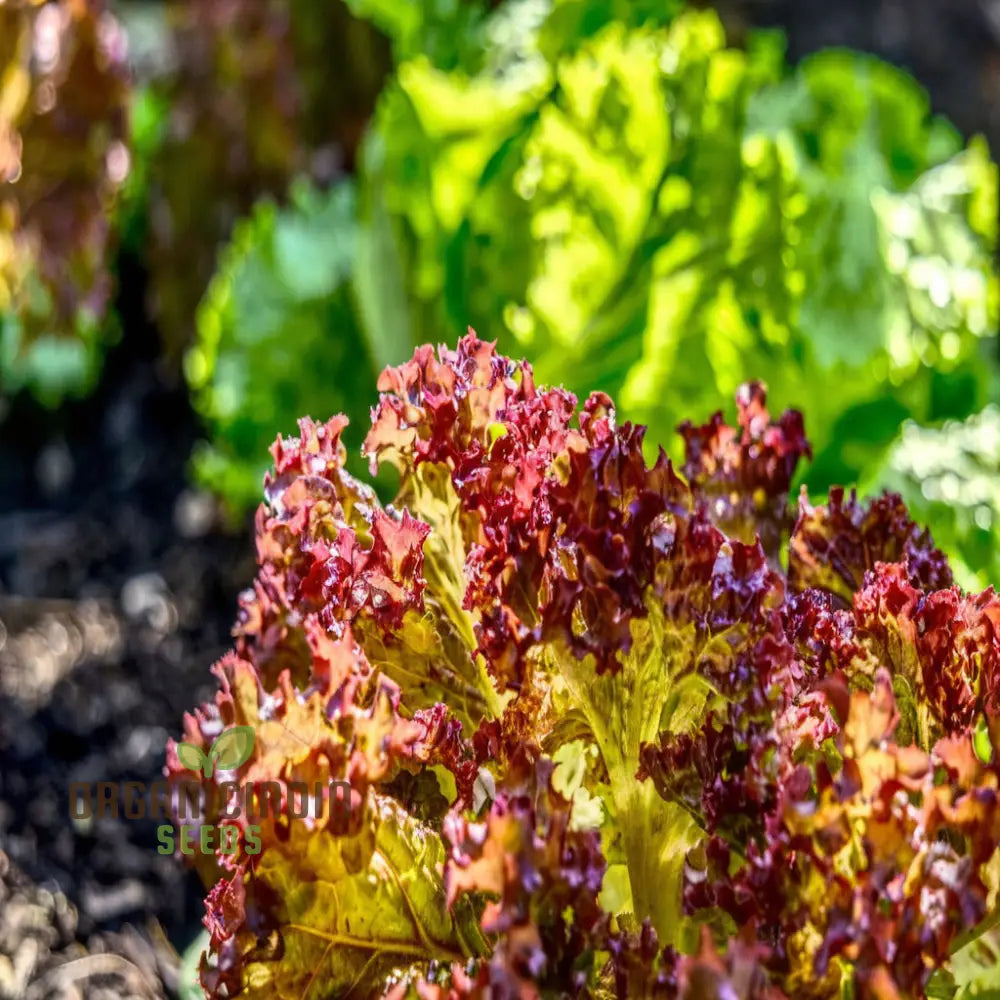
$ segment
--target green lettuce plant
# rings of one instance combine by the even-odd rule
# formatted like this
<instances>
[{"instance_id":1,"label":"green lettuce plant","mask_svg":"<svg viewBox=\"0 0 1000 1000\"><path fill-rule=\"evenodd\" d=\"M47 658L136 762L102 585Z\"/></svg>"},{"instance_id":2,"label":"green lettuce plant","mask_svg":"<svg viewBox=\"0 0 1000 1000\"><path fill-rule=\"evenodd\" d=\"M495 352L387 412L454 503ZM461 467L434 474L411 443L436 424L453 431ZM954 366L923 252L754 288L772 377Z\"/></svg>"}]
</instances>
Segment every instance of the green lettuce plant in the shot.
<instances>
[{"instance_id":1,"label":"green lettuce plant","mask_svg":"<svg viewBox=\"0 0 1000 1000\"><path fill-rule=\"evenodd\" d=\"M762 371L779 405L808 406L817 418L815 487L853 480L880 462L902 423L962 419L983 406L996 386L997 281L991 258L997 235L996 170L981 140L964 145L951 125L930 115L927 97L910 77L871 57L845 52L821 53L790 70L776 34L757 35L747 52L727 48L717 15L669 5L588 0L513 0L499 5L352 0L351 8L389 35L397 63L361 149L353 224L355 252L348 266L360 335L378 364L398 362L423 340L459 336L469 325L489 327L504 348L529 354L542 377L573 389L596 387L617 395L625 413L646 423L664 440L690 407L707 408ZM249 396L239 405L252 423L263 409ZM233 451L217 425L214 447L218 453ZM264 347L247 361L268 367ZM282 406L279 424L287 427L295 412ZM294 325L275 315L273 328L292 331Z\"/></svg>"},{"instance_id":2,"label":"green lettuce plant","mask_svg":"<svg viewBox=\"0 0 1000 1000\"><path fill-rule=\"evenodd\" d=\"M746 54L726 47L720 22L712 12L686 12L662 26L639 13L572 23L565 4L522 4L500 8L508 30L488 63L476 72L445 71L419 55L402 63L380 100L361 181L375 204L360 224L384 236L374 267L391 251L399 264L379 270L379 302L396 302L394 319L418 341L501 319L500 342L530 355L542 377L574 387L595 386L618 395L626 413L649 424L662 439L692 406L705 408L763 370L780 405L809 405L819 423L815 485L851 480L890 443L902 421L963 417L985 403L993 379L998 288L990 257L996 240L996 172L982 141L966 147L948 123L931 117L926 96L910 77L870 57L846 52L821 53L788 71L775 36L761 36Z\"/></svg>"},{"instance_id":3,"label":"green lettuce plant","mask_svg":"<svg viewBox=\"0 0 1000 1000\"><path fill-rule=\"evenodd\" d=\"M298 406L321 412L336 406L359 424L365 419L377 371L359 327L349 283L356 251L355 196L353 184L345 179L324 193L304 182L293 188L288 208L280 208L272 201L259 202L251 216L239 223L198 313L198 339L184 360L195 403L211 436L193 455L197 478L224 496L235 511L255 503L267 464L267 447L277 433L291 431ZM356 451L361 439L350 441Z\"/></svg>"}]
</instances>

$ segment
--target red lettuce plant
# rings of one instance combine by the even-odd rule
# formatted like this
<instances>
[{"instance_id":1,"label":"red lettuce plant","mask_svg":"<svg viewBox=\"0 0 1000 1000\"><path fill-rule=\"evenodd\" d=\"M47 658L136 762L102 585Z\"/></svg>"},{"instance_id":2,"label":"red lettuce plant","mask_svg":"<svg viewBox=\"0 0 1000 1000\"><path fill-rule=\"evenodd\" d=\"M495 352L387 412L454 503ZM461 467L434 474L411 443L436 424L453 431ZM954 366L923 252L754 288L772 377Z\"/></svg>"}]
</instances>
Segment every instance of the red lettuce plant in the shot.
<instances>
[{"instance_id":1,"label":"red lettuce plant","mask_svg":"<svg viewBox=\"0 0 1000 1000\"><path fill-rule=\"evenodd\" d=\"M113 287L108 265L115 241L112 210L129 168L128 113L129 82L124 35L104 0L8 0L0 4L0 335L0 388L11 390L35 381L44 396L60 396L60 375L54 362L33 365L25 358L43 337L81 355L80 367L91 367ZM87 378L82 374L74 388L80 388Z\"/></svg>"},{"instance_id":2,"label":"red lettuce plant","mask_svg":"<svg viewBox=\"0 0 1000 1000\"><path fill-rule=\"evenodd\" d=\"M472 997L893 998L954 995L979 976L996 908L1000 710L1000 604L992 591L970 596L953 587L946 560L893 495L864 503L835 489L825 504L790 514L788 494L797 463L810 450L797 412L771 422L760 384L740 390L737 428L716 415L704 427L681 426L688 458L680 475L662 453L650 467L642 456L643 428L617 424L610 399L535 387L529 365L512 362L470 333L454 351L421 347L410 362L384 372L364 452L399 471L398 499L388 507L344 471L343 418L300 422L299 438L277 441L256 526L259 573L241 602L235 649L216 666L220 692L185 721L184 740L207 749L223 726L253 725L256 750L234 777L245 784L349 781L353 807L349 824L334 824L329 801L304 816L261 819L259 855L242 848L211 863L202 982L213 997ZM170 744L167 774L184 773ZM233 773L198 779L220 787ZM227 820L245 834L247 816Z\"/></svg>"}]
</instances>

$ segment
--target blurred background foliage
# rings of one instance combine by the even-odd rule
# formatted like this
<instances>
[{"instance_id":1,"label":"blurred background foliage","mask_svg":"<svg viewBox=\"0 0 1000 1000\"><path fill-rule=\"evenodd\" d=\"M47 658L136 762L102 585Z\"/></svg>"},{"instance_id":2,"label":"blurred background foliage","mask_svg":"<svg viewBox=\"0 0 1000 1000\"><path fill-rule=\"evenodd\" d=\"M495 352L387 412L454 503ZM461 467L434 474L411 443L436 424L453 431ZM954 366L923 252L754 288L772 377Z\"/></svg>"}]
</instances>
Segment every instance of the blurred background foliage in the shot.
<instances>
[{"instance_id":1,"label":"blurred background foliage","mask_svg":"<svg viewBox=\"0 0 1000 1000\"><path fill-rule=\"evenodd\" d=\"M195 474L239 508L255 507L261 496L260 458L278 431L300 414L344 412L358 429L365 424L373 397L375 367L362 334L350 286L357 241L354 223L356 199L353 183L345 178L324 192L302 180L293 187L288 207L280 208L271 200L258 202L250 217L237 223L233 238L220 257L218 270L199 308L197 343L187 352L185 368L197 407L215 430L212 441L203 442L194 455ZM357 475L367 472L355 447L348 463Z\"/></svg>"},{"instance_id":2,"label":"blurred background foliage","mask_svg":"<svg viewBox=\"0 0 1000 1000\"><path fill-rule=\"evenodd\" d=\"M673 428L682 417L708 415L748 377L767 380L772 407L801 407L817 456L805 475L815 492L839 482L898 488L959 560L963 583L995 582L998 383L997 172L984 139L963 140L909 75L869 55L832 49L790 65L780 32L752 32L739 47L729 44L717 13L661 0L333 0L171 0L163 4L121 4L136 77L127 97L109 13L98 1L15 2L0 9L30 41L12 46L0 32L0 378L7 394L27 385L49 402L92 381L100 344L116 326L105 307L116 251L139 259L149 276L148 310L167 371L184 372L207 430L192 470L238 513L255 504L270 442L303 415L345 410L354 422L353 462L380 367L404 359L418 342L453 342L469 325L534 363L540 380L612 393L623 417L650 424L649 445L675 447ZM63 229L46 228L28 189L61 161L53 158L15 181L13 149L30 148L40 156L72 131L76 195L91 216L58 212ZM65 35L53 106L75 120L54 125L41 19L58 10ZM75 383L42 350L48 342L79 346L91 374ZM99 80L84 108L71 81L89 72ZM80 250L81 267L46 268ZM101 38L101 59L72 57L95 46Z\"/></svg>"},{"instance_id":3,"label":"blurred background foliage","mask_svg":"<svg viewBox=\"0 0 1000 1000\"><path fill-rule=\"evenodd\" d=\"M923 427L908 421L882 462L866 472L866 487L895 489L906 497L916 520L932 525L935 542L951 555L958 582L969 590L978 590L1000 581L1000 409L993 403L964 421L946 421L941 427Z\"/></svg>"},{"instance_id":4,"label":"blurred background foliage","mask_svg":"<svg viewBox=\"0 0 1000 1000\"><path fill-rule=\"evenodd\" d=\"M26 388L53 404L66 393L87 391L94 384L99 368L101 342L114 335L115 326L106 313L113 285L110 267L114 238L112 217L114 200L128 172L127 121L129 91L125 39L117 23L100 6L83 3L43 4L30 0L10 0L0 5L0 388L7 393Z\"/></svg>"},{"instance_id":5,"label":"blurred background foliage","mask_svg":"<svg viewBox=\"0 0 1000 1000\"><path fill-rule=\"evenodd\" d=\"M326 186L353 166L355 150L390 62L387 44L369 25L353 18L341 2L317 4L311 0L168 0L164 7L164 65L153 71L145 96L152 111L146 147L145 248L151 282L150 310L158 324L167 357L177 359L190 343L197 306L215 270L219 244L229 237L237 220L249 213L258 197L286 198L295 177L308 177Z\"/></svg>"}]
</instances>

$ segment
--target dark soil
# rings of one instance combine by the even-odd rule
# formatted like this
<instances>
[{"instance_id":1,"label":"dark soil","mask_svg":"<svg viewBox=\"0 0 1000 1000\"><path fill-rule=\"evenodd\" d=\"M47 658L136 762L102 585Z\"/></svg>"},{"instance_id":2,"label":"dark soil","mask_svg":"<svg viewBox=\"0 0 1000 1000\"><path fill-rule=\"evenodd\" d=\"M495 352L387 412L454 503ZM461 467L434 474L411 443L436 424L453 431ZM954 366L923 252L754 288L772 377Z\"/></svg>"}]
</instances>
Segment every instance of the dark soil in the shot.
<instances>
[{"instance_id":1,"label":"dark soil","mask_svg":"<svg viewBox=\"0 0 1000 1000\"><path fill-rule=\"evenodd\" d=\"M202 892L195 876L170 857L158 855L155 822L123 819L74 824L69 815L68 788L73 781L153 781L160 776L167 736L178 736L184 712L212 695L211 663L227 648L238 594L253 578L253 551L248 530L223 531L212 500L189 489L185 464L199 430L182 385L157 368L155 335L145 327L133 301L142 278L124 267L121 313L136 320L129 336L110 354L100 386L90 399L51 413L18 399L3 424L0 440L0 847L28 880L71 902L77 913L55 935L90 940L91 951L130 923L149 941L165 936L181 949L199 930ZM0 945L11 911L0 901ZM3 997L3 959L14 955L0 946L0 993ZM38 976L47 967L39 957Z\"/></svg>"},{"instance_id":2,"label":"dark soil","mask_svg":"<svg viewBox=\"0 0 1000 1000\"><path fill-rule=\"evenodd\" d=\"M143 273L128 260L123 267L118 307L127 336L109 355L101 383L90 399L50 413L27 400L16 400L0 425L0 1000L8 997L158 995L175 989L176 958L166 941L182 949L200 929L202 891L194 875L156 851L155 823L122 819L74 824L69 815L67 792L71 781L154 781L161 773L166 737L178 735L184 712L209 697L215 686L207 668L227 647L238 593L253 577L253 551L247 526L225 530L211 501L188 487L185 464L199 430L182 384L158 365L158 338L145 319ZM750 24L783 24L789 31L792 58L824 45L846 44L878 53L910 69L930 89L935 109L948 113L966 132L986 131L996 156L1000 142L1000 0L840 0L722 0L735 39Z\"/></svg>"}]
</instances>

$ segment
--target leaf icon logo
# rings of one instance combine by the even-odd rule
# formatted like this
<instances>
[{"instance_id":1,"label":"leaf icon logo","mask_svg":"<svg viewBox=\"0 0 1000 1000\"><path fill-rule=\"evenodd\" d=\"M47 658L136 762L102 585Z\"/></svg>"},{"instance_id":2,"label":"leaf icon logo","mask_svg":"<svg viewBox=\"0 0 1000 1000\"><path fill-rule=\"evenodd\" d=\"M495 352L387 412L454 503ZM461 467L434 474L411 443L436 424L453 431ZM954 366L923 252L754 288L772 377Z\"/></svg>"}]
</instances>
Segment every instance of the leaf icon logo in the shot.
<instances>
[{"instance_id":1,"label":"leaf icon logo","mask_svg":"<svg viewBox=\"0 0 1000 1000\"><path fill-rule=\"evenodd\" d=\"M218 770L234 770L247 761L253 752L255 737L255 730L250 726L236 726L224 731L214 742L209 752L209 757Z\"/></svg>"},{"instance_id":2,"label":"leaf icon logo","mask_svg":"<svg viewBox=\"0 0 1000 1000\"><path fill-rule=\"evenodd\" d=\"M210 767L208 760L198 746L191 744L182 742L177 745L177 755L180 762L185 768L197 771ZM206 773L210 773L210 769Z\"/></svg>"},{"instance_id":3,"label":"leaf icon logo","mask_svg":"<svg viewBox=\"0 0 1000 1000\"><path fill-rule=\"evenodd\" d=\"M177 745L177 755L180 762L185 768L196 771L202 771L205 778L211 778L214 769L223 770L234 770L247 761L253 752L255 737L254 729L250 726L236 726L222 732L213 743L207 755L196 745L182 742Z\"/></svg>"}]
</instances>

